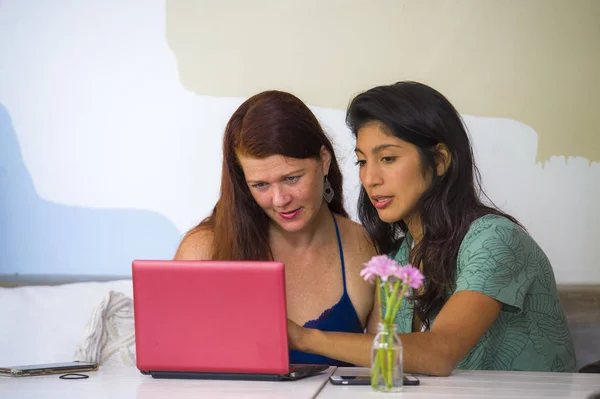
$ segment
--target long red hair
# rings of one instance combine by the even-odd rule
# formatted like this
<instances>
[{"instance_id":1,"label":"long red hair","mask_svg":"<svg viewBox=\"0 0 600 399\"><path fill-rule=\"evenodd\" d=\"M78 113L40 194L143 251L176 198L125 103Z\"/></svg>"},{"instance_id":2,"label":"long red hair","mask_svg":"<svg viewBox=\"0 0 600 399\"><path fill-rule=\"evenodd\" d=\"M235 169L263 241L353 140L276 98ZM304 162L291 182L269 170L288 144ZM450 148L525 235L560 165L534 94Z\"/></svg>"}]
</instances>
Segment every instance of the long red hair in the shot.
<instances>
[{"instance_id":1,"label":"long red hair","mask_svg":"<svg viewBox=\"0 0 600 399\"><path fill-rule=\"evenodd\" d=\"M328 177L334 191L334 197L329 206L330 210L347 218L347 213L343 206L342 177L333 147L314 114L301 100L289 93L278 91L266 91L253 96L240 105L231 117L226 126L223 143L223 155L220 197L210 216L203 220L193 231L208 229L213 233L213 260L271 260L272 256L268 241L269 227L269 218L252 197L236 155L236 151L245 155L261 158L276 155L300 159L312 158L319 159L322 145L332 154Z\"/></svg>"}]
</instances>

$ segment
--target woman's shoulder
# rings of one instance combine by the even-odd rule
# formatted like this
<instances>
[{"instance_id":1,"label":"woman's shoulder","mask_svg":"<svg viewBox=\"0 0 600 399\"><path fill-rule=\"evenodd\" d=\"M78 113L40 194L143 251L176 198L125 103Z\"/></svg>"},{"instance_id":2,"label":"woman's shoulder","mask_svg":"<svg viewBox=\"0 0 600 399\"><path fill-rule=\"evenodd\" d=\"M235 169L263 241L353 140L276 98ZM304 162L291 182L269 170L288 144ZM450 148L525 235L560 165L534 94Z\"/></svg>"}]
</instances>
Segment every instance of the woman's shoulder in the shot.
<instances>
[{"instance_id":1,"label":"woman's shoulder","mask_svg":"<svg viewBox=\"0 0 600 399\"><path fill-rule=\"evenodd\" d=\"M345 253L351 254L351 256L367 260L376 254L375 247L367 232L363 226L349 218L336 214L336 219L339 228L342 241L342 245Z\"/></svg>"},{"instance_id":2,"label":"woman's shoulder","mask_svg":"<svg viewBox=\"0 0 600 399\"><path fill-rule=\"evenodd\" d=\"M370 241L368 234L363 225L347 217L336 214L335 216L337 221L341 236L346 236L350 239L353 240Z\"/></svg>"},{"instance_id":3,"label":"woman's shoulder","mask_svg":"<svg viewBox=\"0 0 600 399\"><path fill-rule=\"evenodd\" d=\"M530 253L534 252L536 256L545 257L542 250L532 237L521 226L505 216L493 214L488 214L478 218L472 222L460 246L458 260L459 266L461 259L465 260L476 254L482 255L483 253L500 258L510 255L516 261L530 258Z\"/></svg>"},{"instance_id":4,"label":"woman's shoulder","mask_svg":"<svg viewBox=\"0 0 600 399\"><path fill-rule=\"evenodd\" d=\"M472 222L464 238L463 238L461 247L467 247L494 237L503 238L508 238L507 236L517 235L518 236L528 236L528 234L516 223L504 216L495 214L487 214L476 219Z\"/></svg>"},{"instance_id":5,"label":"woman's shoulder","mask_svg":"<svg viewBox=\"0 0 600 399\"><path fill-rule=\"evenodd\" d=\"M189 231L182 240L174 257L175 260L206 260L212 258L213 238L214 234L209 228L198 226Z\"/></svg>"}]
</instances>

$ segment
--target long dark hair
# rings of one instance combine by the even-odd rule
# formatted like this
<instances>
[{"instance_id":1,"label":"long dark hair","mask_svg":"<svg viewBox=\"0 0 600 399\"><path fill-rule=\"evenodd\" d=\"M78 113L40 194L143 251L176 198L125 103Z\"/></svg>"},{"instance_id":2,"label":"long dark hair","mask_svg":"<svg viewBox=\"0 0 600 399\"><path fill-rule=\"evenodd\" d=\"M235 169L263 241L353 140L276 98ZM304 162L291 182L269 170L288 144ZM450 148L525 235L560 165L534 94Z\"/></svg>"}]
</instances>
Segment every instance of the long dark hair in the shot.
<instances>
[{"instance_id":1,"label":"long dark hair","mask_svg":"<svg viewBox=\"0 0 600 399\"><path fill-rule=\"evenodd\" d=\"M255 201L247 185L242 168L238 161L236 152L246 155L261 158L276 155L300 159L312 158L320 159L321 146L325 146L331 154L331 162L327 177L334 191L334 196L329 206L330 210L345 217L349 216L343 206L342 177L332 144L313 113L301 100L289 93L278 91L266 91L253 96L240 105L231 117L226 126L223 143L223 156L220 195L211 215L204 220L193 230L208 229L213 232L213 260L268 260L272 258L268 240L269 218Z\"/></svg>"},{"instance_id":2,"label":"long dark hair","mask_svg":"<svg viewBox=\"0 0 600 399\"><path fill-rule=\"evenodd\" d=\"M422 264L425 277L425 290L415 298L415 313L428 329L431 319L437 315L455 287L456 262L460 246L472 222L485 214L501 215L520 225L517 220L501 211L489 200L489 205L482 203L480 196L487 198L482 190L480 174L474 162L474 158L468 135L462 119L456 109L442 94L430 87L416 82L401 82L391 85L376 87L358 95L350 103L346 116L346 122L356 138L359 129L370 122L382 123L386 133L416 145L419 152L422 172L432 176L431 184L417 203L417 211L421 219L424 234L419 244L410 253L410 263L417 267ZM358 200L358 216L381 254L396 252L408 230L405 221L386 223L381 221L363 186ZM436 147L444 143L451 155L451 161L445 173L440 176L435 173L440 154Z\"/></svg>"}]
</instances>

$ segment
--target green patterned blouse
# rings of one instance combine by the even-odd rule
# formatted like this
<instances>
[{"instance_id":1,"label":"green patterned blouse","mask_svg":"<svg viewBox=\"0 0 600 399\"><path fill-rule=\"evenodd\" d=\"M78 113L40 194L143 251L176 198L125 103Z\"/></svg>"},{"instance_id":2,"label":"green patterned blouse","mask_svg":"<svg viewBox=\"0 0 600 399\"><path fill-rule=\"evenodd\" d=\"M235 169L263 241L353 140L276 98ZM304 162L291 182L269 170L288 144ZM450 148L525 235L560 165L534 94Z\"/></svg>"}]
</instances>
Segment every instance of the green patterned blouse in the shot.
<instances>
[{"instance_id":1,"label":"green patterned blouse","mask_svg":"<svg viewBox=\"0 0 600 399\"><path fill-rule=\"evenodd\" d=\"M488 330L458 365L460 369L550 371L576 372L574 347L559 297L553 272L549 261L537 243L521 228L506 218L495 215L487 215L473 221L460 247L457 259L456 287L454 292L466 290L482 293L503 303L501 313ZM399 334L412 332L413 308L412 302L405 299L396 317ZM407 265L412 238L408 234L394 258L402 265Z\"/></svg>"}]
</instances>

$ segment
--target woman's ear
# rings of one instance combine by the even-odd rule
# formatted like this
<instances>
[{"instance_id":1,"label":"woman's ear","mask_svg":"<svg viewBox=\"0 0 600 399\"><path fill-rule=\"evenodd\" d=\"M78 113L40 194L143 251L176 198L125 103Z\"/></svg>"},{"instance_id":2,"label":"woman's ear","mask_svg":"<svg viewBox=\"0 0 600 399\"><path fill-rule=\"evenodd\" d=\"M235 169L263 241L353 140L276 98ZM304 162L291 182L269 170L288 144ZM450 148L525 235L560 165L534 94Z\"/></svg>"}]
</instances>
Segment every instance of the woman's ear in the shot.
<instances>
[{"instance_id":1,"label":"woman's ear","mask_svg":"<svg viewBox=\"0 0 600 399\"><path fill-rule=\"evenodd\" d=\"M329 171L331 160L332 155L327 148L323 145L320 150L320 157L322 164L322 169L323 175L327 175Z\"/></svg>"},{"instance_id":2,"label":"woman's ear","mask_svg":"<svg viewBox=\"0 0 600 399\"><path fill-rule=\"evenodd\" d=\"M436 154L435 158L436 166L436 172L437 176L443 176L446 172L451 162L451 154L447 146L441 142L436 145Z\"/></svg>"}]
</instances>

